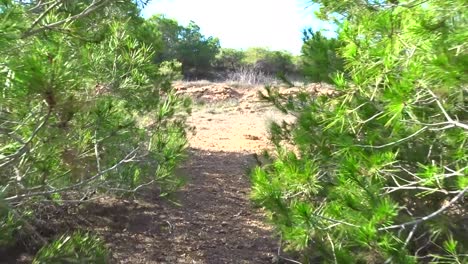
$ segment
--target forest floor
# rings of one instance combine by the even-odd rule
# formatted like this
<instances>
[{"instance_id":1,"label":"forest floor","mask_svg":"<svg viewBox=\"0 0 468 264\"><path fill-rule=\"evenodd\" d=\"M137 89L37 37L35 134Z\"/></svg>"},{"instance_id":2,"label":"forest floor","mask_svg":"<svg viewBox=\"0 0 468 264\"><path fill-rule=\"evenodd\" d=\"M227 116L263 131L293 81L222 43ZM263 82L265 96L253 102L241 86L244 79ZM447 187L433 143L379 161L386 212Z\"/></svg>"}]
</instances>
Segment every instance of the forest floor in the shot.
<instances>
[{"instance_id":1,"label":"forest floor","mask_svg":"<svg viewBox=\"0 0 468 264\"><path fill-rule=\"evenodd\" d=\"M266 215L259 209L254 207L249 199L250 187L249 172L257 163L256 155L271 147L268 138L267 128L270 121L292 120L291 116L284 115L259 100L257 94L261 87L250 87L204 82L175 84L179 93L191 96L195 103L192 115L188 118L189 124L195 128L196 134L190 135L189 157L177 173L186 180L185 186L168 199L160 197L157 191L146 192L131 200L108 198L92 201L83 206L64 208L51 213L44 222L42 234L47 234L47 228L51 228L50 233L56 233L57 225L62 230L86 229L92 231L103 237L112 254L113 263L206 263L210 264L235 263L277 263L278 239L266 221ZM30 263L31 255L10 252L18 263ZM288 88L287 93L294 91Z\"/></svg>"}]
</instances>

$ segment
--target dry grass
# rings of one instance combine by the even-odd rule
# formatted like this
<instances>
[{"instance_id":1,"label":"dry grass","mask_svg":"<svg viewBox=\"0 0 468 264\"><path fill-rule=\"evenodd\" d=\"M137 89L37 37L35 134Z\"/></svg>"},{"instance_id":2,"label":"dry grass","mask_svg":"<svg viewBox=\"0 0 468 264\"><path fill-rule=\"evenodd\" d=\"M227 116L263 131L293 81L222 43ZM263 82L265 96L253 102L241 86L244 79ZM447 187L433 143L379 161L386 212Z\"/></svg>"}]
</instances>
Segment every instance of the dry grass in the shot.
<instances>
[{"instance_id":1,"label":"dry grass","mask_svg":"<svg viewBox=\"0 0 468 264\"><path fill-rule=\"evenodd\" d=\"M258 86L259 85L269 85L274 84L278 79L273 76L265 73L257 69L250 67L241 67L234 72L228 74L226 81L246 85Z\"/></svg>"}]
</instances>

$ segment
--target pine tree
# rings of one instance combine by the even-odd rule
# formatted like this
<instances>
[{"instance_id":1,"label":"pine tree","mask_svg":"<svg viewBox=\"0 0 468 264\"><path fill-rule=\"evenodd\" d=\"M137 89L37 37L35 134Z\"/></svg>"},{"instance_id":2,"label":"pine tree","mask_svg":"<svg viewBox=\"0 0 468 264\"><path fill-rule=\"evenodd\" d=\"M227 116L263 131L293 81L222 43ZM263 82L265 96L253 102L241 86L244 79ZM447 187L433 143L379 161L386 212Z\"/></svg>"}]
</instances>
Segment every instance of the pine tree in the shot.
<instances>
[{"instance_id":1,"label":"pine tree","mask_svg":"<svg viewBox=\"0 0 468 264\"><path fill-rule=\"evenodd\" d=\"M271 132L276 148L275 159L271 164L256 168L252 176L254 200L266 209L288 249L300 252L304 262L343 263L462 263L467 261L468 235L466 198L468 191L468 154L467 71L468 60L466 40L468 36L466 17L467 4L464 0L394 1L378 1L316 0L321 5L320 17L339 24L338 38L342 44L338 54L344 59L346 74L337 74L332 78L338 94L333 97L317 97L305 93L293 99L280 96L274 88L264 96L279 107L296 115L298 120L290 124L273 124Z\"/></svg>"},{"instance_id":2,"label":"pine tree","mask_svg":"<svg viewBox=\"0 0 468 264\"><path fill-rule=\"evenodd\" d=\"M177 96L170 85L173 74L170 63L156 65L152 63L155 51L148 38L158 38L142 27L144 20L140 17L136 1L61 1L24 1L2 0L0 5L0 245L14 242L18 232L31 231L20 220L26 211L31 218L37 205L45 202L89 199L92 193L133 194L142 188L156 184L164 190L173 190L181 182L171 173L183 156L186 142L183 110L187 110L188 102Z\"/></svg>"},{"instance_id":3,"label":"pine tree","mask_svg":"<svg viewBox=\"0 0 468 264\"><path fill-rule=\"evenodd\" d=\"M303 39L304 43L301 50L302 55L301 57L303 72L307 79L314 82L325 82L329 83L333 81L333 75L340 71L343 71L343 64L342 60L338 55L338 49L341 44L337 39L325 37L320 31L315 32L309 29L304 31L304 37Z\"/></svg>"}]
</instances>

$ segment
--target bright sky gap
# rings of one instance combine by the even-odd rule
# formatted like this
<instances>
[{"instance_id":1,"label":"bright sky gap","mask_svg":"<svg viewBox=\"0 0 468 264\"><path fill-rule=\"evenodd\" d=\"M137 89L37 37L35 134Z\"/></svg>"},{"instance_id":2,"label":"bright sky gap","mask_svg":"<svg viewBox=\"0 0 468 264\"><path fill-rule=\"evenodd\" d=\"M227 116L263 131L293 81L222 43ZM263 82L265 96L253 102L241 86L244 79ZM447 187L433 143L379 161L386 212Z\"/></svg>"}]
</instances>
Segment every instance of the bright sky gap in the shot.
<instances>
[{"instance_id":1,"label":"bright sky gap","mask_svg":"<svg viewBox=\"0 0 468 264\"><path fill-rule=\"evenodd\" d=\"M323 29L333 33L334 27L315 18L314 13L317 9L316 5L312 6L310 2L305 0L238 0L234 1L220 0L153 0L143 11L143 17L149 17L156 14L163 14L167 17L175 19L181 24L186 26L191 20L201 27L201 31L204 35L218 37L223 48L246 49L250 47L265 47L275 50L286 50L299 55L302 44L303 29L311 27L315 30Z\"/></svg>"}]
</instances>

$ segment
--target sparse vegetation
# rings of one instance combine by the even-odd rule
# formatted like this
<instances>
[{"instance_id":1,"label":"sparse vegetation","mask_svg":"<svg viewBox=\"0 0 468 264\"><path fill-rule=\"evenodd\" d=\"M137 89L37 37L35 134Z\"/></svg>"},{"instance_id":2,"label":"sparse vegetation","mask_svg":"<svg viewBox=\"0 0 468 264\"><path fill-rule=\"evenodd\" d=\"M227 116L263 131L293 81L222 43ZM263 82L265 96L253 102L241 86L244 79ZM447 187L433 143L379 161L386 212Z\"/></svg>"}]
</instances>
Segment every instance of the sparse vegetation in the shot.
<instances>
[{"instance_id":1,"label":"sparse vegetation","mask_svg":"<svg viewBox=\"0 0 468 264\"><path fill-rule=\"evenodd\" d=\"M269 85L273 83L279 79L274 76L254 67L248 66L242 66L227 74L226 82L243 84L248 85Z\"/></svg>"}]
</instances>

